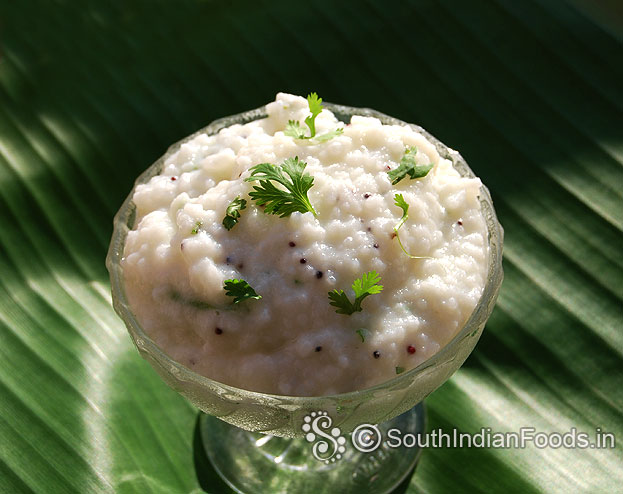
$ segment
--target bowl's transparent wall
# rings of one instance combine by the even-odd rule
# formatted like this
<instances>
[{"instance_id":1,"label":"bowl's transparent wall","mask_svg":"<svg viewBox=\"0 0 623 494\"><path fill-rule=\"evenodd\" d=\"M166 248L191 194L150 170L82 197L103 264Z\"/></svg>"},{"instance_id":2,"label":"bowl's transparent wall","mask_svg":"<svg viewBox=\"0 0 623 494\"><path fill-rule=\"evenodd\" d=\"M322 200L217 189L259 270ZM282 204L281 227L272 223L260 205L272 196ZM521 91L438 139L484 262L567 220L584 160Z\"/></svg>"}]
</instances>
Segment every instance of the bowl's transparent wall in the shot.
<instances>
[{"instance_id":1,"label":"bowl's transparent wall","mask_svg":"<svg viewBox=\"0 0 623 494\"><path fill-rule=\"evenodd\" d=\"M336 424L346 433L363 422L376 423L393 418L417 404L449 378L462 364L473 349L494 306L502 279L502 253L503 231L498 221L487 188L481 190L482 209L487 221L490 251L487 283L480 301L471 317L451 342L429 360L383 384L365 390L325 397L296 397L269 395L234 388L199 375L168 357L145 333L131 311L126 298L122 270L120 264L128 231L135 226L135 206L131 200L134 190L128 197L115 218L113 235L107 259L107 266L110 273L114 308L124 321L133 340L140 353L169 385L206 413L216 416L229 423L251 431L259 431L286 437L300 436L303 417L311 411L323 410L328 412ZM384 123L409 125L435 144L441 156L450 159L462 175L475 176L458 152L446 147L420 127L397 120L372 110L325 104L340 119L348 123L352 115L376 116ZM203 132L213 134L222 128L238 123L245 123L266 116L264 107L215 121L195 134L171 146L165 155L156 162L137 179L136 184L144 183L161 171L166 158L177 150L182 143Z\"/></svg>"}]
</instances>

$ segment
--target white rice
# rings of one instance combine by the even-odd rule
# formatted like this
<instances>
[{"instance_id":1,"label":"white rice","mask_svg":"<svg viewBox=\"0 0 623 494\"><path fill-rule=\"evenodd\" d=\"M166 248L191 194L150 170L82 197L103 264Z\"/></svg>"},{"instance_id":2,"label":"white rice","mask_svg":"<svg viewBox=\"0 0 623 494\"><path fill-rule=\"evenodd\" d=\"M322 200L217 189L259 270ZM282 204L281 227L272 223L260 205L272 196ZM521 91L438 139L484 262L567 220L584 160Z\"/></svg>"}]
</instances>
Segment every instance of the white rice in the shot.
<instances>
[{"instance_id":1,"label":"white rice","mask_svg":"<svg viewBox=\"0 0 623 494\"><path fill-rule=\"evenodd\" d=\"M198 135L167 160L162 174L137 187L134 198L137 209L137 228L128 234L122 263L129 302L144 330L175 360L216 381L255 391L301 396L324 395L366 388L396 376L396 368L411 369L432 356L458 332L476 305L486 281L488 252L486 227L478 198L481 180L461 177L425 138L407 126L384 125L376 118L354 116L342 134L324 143L293 139L282 132L290 119L302 122L309 113L306 99L281 93L267 106L268 118L224 129L214 136ZM249 168L265 161L277 165L294 156L307 163L305 171L315 178L308 196L318 215L296 212L285 218L265 214L248 195L254 183L245 182ZM344 289L352 301L351 283L373 269L381 276L382 292L365 298L362 311L349 315L336 314L326 294L333 289ZM417 163L435 163L426 177L412 180L408 177L393 186L386 171L397 167L407 146L417 146ZM262 298L233 305L222 286L227 279L245 279ZM230 232L221 225L227 207L237 195L249 201L237 225ZM407 252L430 259L412 259L402 251L393 230L403 213L394 203L394 194L401 193L410 206L409 217L398 233ZM330 111L324 109L315 122L318 135L342 126Z\"/></svg>"}]
</instances>

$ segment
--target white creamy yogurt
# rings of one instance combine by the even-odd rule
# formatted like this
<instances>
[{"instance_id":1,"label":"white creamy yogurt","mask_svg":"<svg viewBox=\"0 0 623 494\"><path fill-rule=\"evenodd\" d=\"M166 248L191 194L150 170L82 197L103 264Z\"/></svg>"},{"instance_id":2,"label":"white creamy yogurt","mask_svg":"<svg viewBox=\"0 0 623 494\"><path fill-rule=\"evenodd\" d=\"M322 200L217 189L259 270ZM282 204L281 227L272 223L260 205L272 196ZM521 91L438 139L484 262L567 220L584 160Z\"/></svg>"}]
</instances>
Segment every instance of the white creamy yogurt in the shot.
<instances>
[{"instance_id":1,"label":"white creamy yogurt","mask_svg":"<svg viewBox=\"0 0 623 494\"><path fill-rule=\"evenodd\" d=\"M474 309L485 286L488 262L487 231L479 200L480 180L461 177L448 160L441 158L432 144L408 126L383 125L377 118L354 116L342 134L324 143L287 137L283 132L289 120L303 121L310 112L305 98L281 93L267 107L268 118L223 129L216 136L197 135L166 160L162 174L137 187L133 199L137 208L137 228L128 233L122 264L128 300L143 329L167 354L196 372L229 385L260 392L304 396L325 395L366 388L395 377L397 367L407 370L427 360L454 337ZM317 214L296 212L286 218L265 214L248 195L255 183L244 182L252 166L266 162L278 165L295 156L308 164L305 171L315 179L308 196ZM349 315L338 314L329 303L328 291L342 289L354 300L350 285L370 270L380 274L383 291L365 298L362 311ZM435 164L424 178L403 180L393 186L386 172L398 166L407 146L417 146L417 162ZM233 305L223 286L227 279L245 279L262 298ZM238 224L229 231L221 224L227 207L238 195L248 201ZM409 205L409 217L398 233L407 252L428 258L412 259L402 251L393 230L403 213L393 202L396 192L402 194ZM325 109L315 120L319 135L344 125ZM366 340L362 342L357 330L362 329Z\"/></svg>"}]
</instances>

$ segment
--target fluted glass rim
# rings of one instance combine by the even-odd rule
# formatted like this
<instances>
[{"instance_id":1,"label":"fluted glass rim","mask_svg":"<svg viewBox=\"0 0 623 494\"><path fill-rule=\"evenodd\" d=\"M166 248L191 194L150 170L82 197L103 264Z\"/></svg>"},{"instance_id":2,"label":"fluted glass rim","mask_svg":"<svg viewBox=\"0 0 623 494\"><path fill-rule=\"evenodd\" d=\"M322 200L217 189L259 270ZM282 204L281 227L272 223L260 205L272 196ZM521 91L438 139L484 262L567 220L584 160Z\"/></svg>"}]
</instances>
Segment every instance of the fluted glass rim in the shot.
<instances>
[{"instance_id":1,"label":"fluted glass rim","mask_svg":"<svg viewBox=\"0 0 623 494\"><path fill-rule=\"evenodd\" d=\"M378 392L412 381L420 374L446 360L462 342L469 339L489 317L503 278L502 259L503 229L497 218L488 189L483 185L480 190L480 200L488 231L489 261L487 281L477 305L464 325L451 340L434 355L419 365L388 380L364 389L329 395L313 396L283 395L259 392L228 385L197 373L170 357L146 334L130 309L125 293L121 263L129 223L133 223L135 208L132 198L137 185L144 183L161 172L165 161L185 143L201 134L215 135L220 129L236 124L244 124L267 116L266 107L261 107L215 120L196 132L171 145L164 154L136 178L132 189L114 218L114 228L106 260L111 282L113 307L125 324L141 356L145 351L181 381L194 383L220 394L226 393L257 402L275 401L282 405L286 403L295 406L310 406L310 402L323 400L360 401ZM420 126L405 122L372 109L340 105L324 102L323 106L334 113L338 119L347 122L346 118L356 115L378 118L382 123L409 126L434 144L441 157L449 159L460 174L472 178L476 176L458 152L446 146Z\"/></svg>"}]
</instances>

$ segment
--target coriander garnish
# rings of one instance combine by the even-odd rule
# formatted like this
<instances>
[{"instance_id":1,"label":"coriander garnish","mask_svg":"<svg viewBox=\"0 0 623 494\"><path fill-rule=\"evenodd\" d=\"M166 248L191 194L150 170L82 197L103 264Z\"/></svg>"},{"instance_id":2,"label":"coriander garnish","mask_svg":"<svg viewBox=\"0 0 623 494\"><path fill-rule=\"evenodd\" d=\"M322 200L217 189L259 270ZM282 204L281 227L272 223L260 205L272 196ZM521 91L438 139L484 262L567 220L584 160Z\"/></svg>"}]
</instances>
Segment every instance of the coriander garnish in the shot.
<instances>
[{"instance_id":1,"label":"coriander garnish","mask_svg":"<svg viewBox=\"0 0 623 494\"><path fill-rule=\"evenodd\" d=\"M350 315L356 312L362 311L361 303L368 295L380 293L384 286L378 284L381 278L374 270L363 275L354 281L351 287L355 294L355 302L351 303L348 297L343 290L334 290L328 293L330 301L330 305L337 307L336 312L339 314Z\"/></svg>"},{"instance_id":2,"label":"coriander garnish","mask_svg":"<svg viewBox=\"0 0 623 494\"><path fill-rule=\"evenodd\" d=\"M262 299L261 295L258 295L252 287L245 280L241 279L231 279L224 282L224 289L227 290L225 295L234 297L233 303L236 304L240 302L244 301L248 299Z\"/></svg>"},{"instance_id":3,"label":"coriander garnish","mask_svg":"<svg viewBox=\"0 0 623 494\"><path fill-rule=\"evenodd\" d=\"M238 223L240 216L240 212L246 208L247 201L237 196L228 206L226 210L226 215L222 222L223 226L229 231Z\"/></svg>"},{"instance_id":4,"label":"coriander garnish","mask_svg":"<svg viewBox=\"0 0 623 494\"><path fill-rule=\"evenodd\" d=\"M356 330L356 332L359 336L361 340L362 343L365 342L365 339L369 332L368 330L364 328L359 328L361 329Z\"/></svg>"},{"instance_id":5,"label":"coriander garnish","mask_svg":"<svg viewBox=\"0 0 623 494\"><path fill-rule=\"evenodd\" d=\"M311 113L304 121L310 131L310 135L306 136L304 131L298 121L290 120L289 121L284 132L285 135L299 139L314 139L319 142L326 142L334 137L343 133L343 128L339 128L333 131L328 132L319 136L316 136L315 122L316 117L322 112L322 98L318 97L317 93L313 92L307 96L308 105Z\"/></svg>"},{"instance_id":6,"label":"coriander garnish","mask_svg":"<svg viewBox=\"0 0 623 494\"><path fill-rule=\"evenodd\" d=\"M395 370L396 374L400 374L404 372L405 370L405 368L398 366L396 368L395 366Z\"/></svg>"},{"instance_id":7,"label":"coriander garnish","mask_svg":"<svg viewBox=\"0 0 623 494\"><path fill-rule=\"evenodd\" d=\"M201 221L197 221L195 224L194 228L191 230L191 234L196 235L199 231L203 224Z\"/></svg>"},{"instance_id":8,"label":"coriander garnish","mask_svg":"<svg viewBox=\"0 0 623 494\"><path fill-rule=\"evenodd\" d=\"M316 216L316 212L310 202L307 193L313 184L314 178L310 175L303 172L307 164L296 157L286 159L279 167L269 163L262 163L251 168L252 173L245 181L259 181L259 185L253 185L254 190L249 193L250 197L256 201L258 205L266 205L264 212L268 214L275 214L285 218L295 211L303 213L310 212ZM288 190L279 189L271 182L276 182Z\"/></svg>"},{"instance_id":9,"label":"coriander garnish","mask_svg":"<svg viewBox=\"0 0 623 494\"><path fill-rule=\"evenodd\" d=\"M408 256L413 259L431 259L427 256L416 256L409 254L401 242L400 237L398 231L406 221L408 218L408 214L409 204L405 200L402 194L395 194L394 198L396 206L400 207L403 211L403 215L398 223L394 227L394 231L398 240L400 246L404 253Z\"/></svg>"},{"instance_id":10,"label":"coriander garnish","mask_svg":"<svg viewBox=\"0 0 623 494\"><path fill-rule=\"evenodd\" d=\"M395 185L408 175L412 179L425 177L434 165L431 163L423 165L422 164L418 165L416 162L417 147L413 146L406 146L404 154L397 168L388 172L388 176L394 186Z\"/></svg>"}]
</instances>

